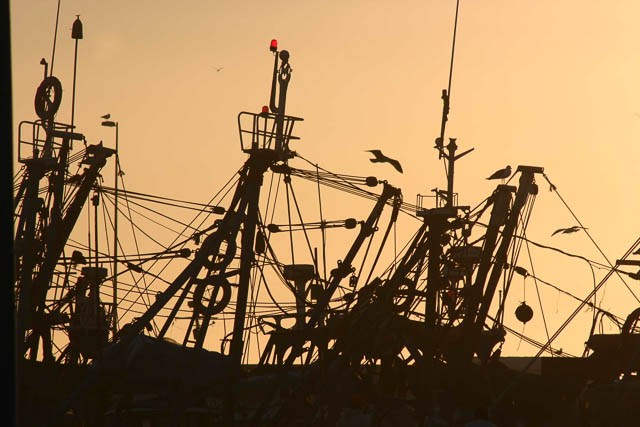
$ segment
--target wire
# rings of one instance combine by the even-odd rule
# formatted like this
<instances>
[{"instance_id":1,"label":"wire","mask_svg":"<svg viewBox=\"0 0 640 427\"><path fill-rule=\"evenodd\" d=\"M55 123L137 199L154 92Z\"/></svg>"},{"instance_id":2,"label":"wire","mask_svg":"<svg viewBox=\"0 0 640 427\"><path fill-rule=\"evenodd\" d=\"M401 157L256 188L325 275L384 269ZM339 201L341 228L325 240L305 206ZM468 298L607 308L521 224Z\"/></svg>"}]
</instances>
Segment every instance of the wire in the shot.
<instances>
[{"instance_id":1,"label":"wire","mask_svg":"<svg viewBox=\"0 0 640 427\"><path fill-rule=\"evenodd\" d=\"M380 198L378 194L368 191L355 185L355 183L366 185L367 177L359 177L348 175L339 175L329 171L308 160L296 152L296 156L313 166L316 170L314 171L292 168L287 172L292 175L314 182L320 182L324 185L344 192L353 195L367 199L376 201ZM403 201L401 205L400 211L409 216L415 219L421 220L416 214L417 206ZM385 202L390 205L394 203L392 198ZM319 174L318 169L322 170L324 174Z\"/></svg>"},{"instance_id":2,"label":"wire","mask_svg":"<svg viewBox=\"0 0 640 427\"><path fill-rule=\"evenodd\" d=\"M543 321L544 326L547 339L548 341L549 337L548 326L547 327L546 317L544 313L543 307L538 285L538 282L536 278L535 271L531 254L529 243L525 241L526 245L529 262L532 270L535 287ZM523 235L526 236L526 235L523 229Z\"/></svg>"},{"instance_id":3,"label":"wire","mask_svg":"<svg viewBox=\"0 0 640 427\"><path fill-rule=\"evenodd\" d=\"M564 199L558 191L556 186L551 182L547 175L543 173L542 174L549 184L552 191L554 191L564 205L571 214L576 221L603 257L607 262L610 268L614 270L616 273L627 289L638 303L640 303L640 299L639 299L617 271L608 258L601 249L590 234L587 229L577 217L573 211L568 205Z\"/></svg>"},{"instance_id":4,"label":"wire","mask_svg":"<svg viewBox=\"0 0 640 427\"><path fill-rule=\"evenodd\" d=\"M138 199L164 205L165 206L170 206L193 210L200 212L205 212L218 206L215 205L193 202L170 198L157 196L149 194L141 193L132 191L118 190L118 195L124 197L128 197L131 199ZM110 187L104 187L103 191L110 194L115 194L115 189ZM185 205L195 205L193 206L184 206L177 203L181 203ZM176 202L176 203L169 203L169 201Z\"/></svg>"}]
</instances>

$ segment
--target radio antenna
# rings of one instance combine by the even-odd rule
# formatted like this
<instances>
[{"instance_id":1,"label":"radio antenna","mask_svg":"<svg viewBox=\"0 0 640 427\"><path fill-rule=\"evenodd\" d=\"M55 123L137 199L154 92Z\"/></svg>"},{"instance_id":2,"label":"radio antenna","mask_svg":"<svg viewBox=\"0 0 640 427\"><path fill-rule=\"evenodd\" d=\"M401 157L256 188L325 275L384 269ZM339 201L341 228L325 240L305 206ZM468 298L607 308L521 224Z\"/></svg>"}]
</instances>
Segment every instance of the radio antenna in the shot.
<instances>
[{"instance_id":1,"label":"radio antenna","mask_svg":"<svg viewBox=\"0 0 640 427\"><path fill-rule=\"evenodd\" d=\"M433 148L437 148L439 152L439 158L443 157L443 148L446 127L446 123L448 119L449 110L453 68L454 63L455 45L456 40L459 4L459 0L456 0L456 7L451 55L449 76L447 89L442 91L443 108L440 135L436 140L436 146Z\"/></svg>"},{"instance_id":2,"label":"radio antenna","mask_svg":"<svg viewBox=\"0 0 640 427\"><path fill-rule=\"evenodd\" d=\"M447 179L446 206L450 207L454 206L454 202L455 194L453 190L454 184L454 162L474 149L472 148L460 154L456 155L457 146L455 138L451 138L449 143L445 148L444 143L446 124L448 119L453 70L458 17L459 7L459 0L456 0L456 7L452 47L448 85L448 89L443 89L442 93L443 107L440 135L436 138L435 147L438 151L439 159L443 159L444 166ZM437 187L435 190L437 195Z\"/></svg>"},{"instance_id":3,"label":"radio antenna","mask_svg":"<svg viewBox=\"0 0 640 427\"><path fill-rule=\"evenodd\" d=\"M57 12L54 36L53 48L51 62L50 75L53 75L54 62L56 45L59 16L61 0L58 0Z\"/></svg>"}]
</instances>

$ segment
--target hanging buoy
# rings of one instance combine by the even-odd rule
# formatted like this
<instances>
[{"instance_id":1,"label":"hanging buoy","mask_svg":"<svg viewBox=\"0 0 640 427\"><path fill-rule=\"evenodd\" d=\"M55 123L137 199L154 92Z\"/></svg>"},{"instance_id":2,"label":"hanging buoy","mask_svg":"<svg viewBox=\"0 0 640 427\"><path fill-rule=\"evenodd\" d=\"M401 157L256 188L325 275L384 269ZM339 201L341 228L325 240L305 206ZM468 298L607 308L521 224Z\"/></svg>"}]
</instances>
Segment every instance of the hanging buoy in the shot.
<instances>
[{"instance_id":1,"label":"hanging buoy","mask_svg":"<svg viewBox=\"0 0 640 427\"><path fill-rule=\"evenodd\" d=\"M516 318L523 323L526 323L532 319L533 315L533 311L531 307L526 304L526 302L522 302L520 306L519 305L515 311Z\"/></svg>"}]
</instances>

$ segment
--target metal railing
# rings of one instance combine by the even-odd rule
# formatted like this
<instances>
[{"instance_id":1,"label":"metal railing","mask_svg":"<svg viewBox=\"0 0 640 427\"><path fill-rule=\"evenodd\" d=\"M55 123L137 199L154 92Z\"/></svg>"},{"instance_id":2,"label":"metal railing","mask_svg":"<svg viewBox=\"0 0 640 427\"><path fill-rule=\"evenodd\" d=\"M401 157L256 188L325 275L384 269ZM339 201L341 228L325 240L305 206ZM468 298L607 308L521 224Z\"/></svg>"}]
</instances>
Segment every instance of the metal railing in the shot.
<instances>
[{"instance_id":1,"label":"metal railing","mask_svg":"<svg viewBox=\"0 0 640 427\"><path fill-rule=\"evenodd\" d=\"M301 118L287 115L281 116L271 113L265 112L261 113L241 112L238 116L238 124L241 148L245 152L249 152L254 150L271 149L275 150L277 149L288 150L289 141L301 139L292 135L293 129L296 122L304 120ZM278 134L278 119L282 118L282 133L280 137ZM277 146L280 141L280 147Z\"/></svg>"},{"instance_id":2,"label":"metal railing","mask_svg":"<svg viewBox=\"0 0 640 427\"><path fill-rule=\"evenodd\" d=\"M21 163L28 159L38 158L44 148L47 141L47 130L42 120L34 121L21 121L18 128L18 159ZM54 123L52 131L55 133L51 138L52 158L57 155L56 150L62 146L61 142L56 142L56 138L55 134L66 133L71 133L73 128L71 125L60 123ZM74 138L70 139L71 144ZM70 149L74 148L70 145Z\"/></svg>"}]
</instances>

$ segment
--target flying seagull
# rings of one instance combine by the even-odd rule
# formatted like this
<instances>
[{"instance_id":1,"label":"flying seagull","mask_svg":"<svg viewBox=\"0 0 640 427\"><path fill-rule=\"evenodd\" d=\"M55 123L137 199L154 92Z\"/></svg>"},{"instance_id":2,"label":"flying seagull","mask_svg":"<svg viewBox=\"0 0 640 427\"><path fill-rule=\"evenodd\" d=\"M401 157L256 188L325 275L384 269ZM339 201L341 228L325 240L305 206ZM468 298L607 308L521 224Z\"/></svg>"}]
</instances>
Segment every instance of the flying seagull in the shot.
<instances>
[{"instance_id":1,"label":"flying seagull","mask_svg":"<svg viewBox=\"0 0 640 427\"><path fill-rule=\"evenodd\" d=\"M100 117L106 120L108 120L110 118L110 114L106 114Z\"/></svg>"},{"instance_id":2,"label":"flying seagull","mask_svg":"<svg viewBox=\"0 0 640 427\"><path fill-rule=\"evenodd\" d=\"M573 227L564 228L560 228L553 232L551 236L553 236L559 233L568 234L570 234L578 231L582 229L586 229L586 228L578 226L571 226Z\"/></svg>"},{"instance_id":3,"label":"flying seagull","mask_svg":"<svg viewBox=\"0 0 640 427\"><path fill-rule=\"evenodd\" d=\"M217 72L220 72L223 68L224 67L215 67Z\"/></svg>"},{"instance_id":4,"label":"flying seagull","mask_svg":"<svg viewBox=\"0 0 640 427\"><path fill-rule=\"evenodd\" d=\"M391 164L398 172L402 173L403 171L401 165L398 160L392 159L386 156L379 150L365 150L371 153L376 157L372 159L369 160L374 163L381 162L386 162Z\"/></svg>"},{"instance_id":5,"label":"flying seagull","mask_svg":"<svg viewBox=\"0 0 640 427\"><path fill-rule=\"evenodd\" d=\"M507 168L501 169L493 173L490 177L486 178L487 180L500 179L504 180L504 179L508 178L511 174L511 166L509 165L505 167Z\"/></svg>"},{"instance_id":6,"label":"flying seagull","mask_svg":"<svg viewBox=\"0 0 640 427\"><path fill-rule=\"evenodd\" d=\"M576 232L582 229L586 230L586 228L579 226L573 226L568 228L563 231L563 234L568 234Z\"/></svg>"}]
</instances>

